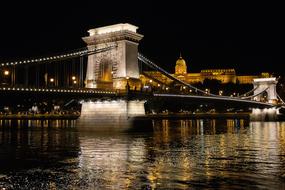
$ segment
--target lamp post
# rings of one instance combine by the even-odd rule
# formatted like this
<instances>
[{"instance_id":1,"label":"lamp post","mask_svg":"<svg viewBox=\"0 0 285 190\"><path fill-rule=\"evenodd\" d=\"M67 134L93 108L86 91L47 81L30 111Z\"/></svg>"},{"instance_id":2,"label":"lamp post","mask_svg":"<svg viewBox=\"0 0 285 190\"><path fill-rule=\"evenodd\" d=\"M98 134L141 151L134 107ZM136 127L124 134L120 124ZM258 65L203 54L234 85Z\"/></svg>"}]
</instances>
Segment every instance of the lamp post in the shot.
<instances>
[{"instance_id":1,"label":"lamp post","mask_svg":"<svg viewBox=\"0 0 285 190\"><path fill-rule=\"evenodd\" d=\"M77 81L75 79L73 82L74 87L75 86L77 85Z\"/></svg>"},{"instance_id":2,"label":"lamp post","mask_svg":"<svg viewBox=\"0 0 285 190\"><path fill-rule=\"evenodd\" d=\"M2 84L7 85L5 84L9 85L10 81L10 71L8 70L3 70L2 77L3 75L3 79Z\"/></svg>"},{"instance_id":3,"label":"lamp post","mask_svg":"<svg viewBox=\"0 0 285 190\"><path fill-rule=\"evenodd\" d=\"M50 84L52 88L54 84L54 78L50 78Z\"/></svg>"},{"instance_id":4,"label":"lamp post","mask_svg":"<svg viewBox=\"0 0 285 190\"><path fill-rule=\"evenodd\" d=\"M77 84L76 76L74 75L71 77L72 81L72 85L75 87Z\"/></svg>"},{"instance_id":5,"label":"lamp post","mask_svg":"<svg viewBox=\"0 0 285 190\"><path fill-rule=\"evenodd\" d=\"M126 78L127 83L126 84L126 88L127 92L130 90L129 79L128 75Z\"/></svg>"}]
</instances>

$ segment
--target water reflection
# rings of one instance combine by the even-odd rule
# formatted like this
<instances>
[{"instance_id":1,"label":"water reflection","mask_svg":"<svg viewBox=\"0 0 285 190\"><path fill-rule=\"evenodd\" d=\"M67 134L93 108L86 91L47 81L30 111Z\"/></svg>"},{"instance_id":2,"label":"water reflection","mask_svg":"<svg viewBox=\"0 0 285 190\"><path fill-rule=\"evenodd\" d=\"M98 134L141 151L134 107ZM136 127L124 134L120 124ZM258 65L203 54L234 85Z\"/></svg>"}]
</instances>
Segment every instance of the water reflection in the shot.
<instances>
[{"instance_id":1,"label":"water reflection","mask_svg":"<svg viewBox=\"0 0 285 190\"><path fill-rule=\"evenodd\" d=\"M0 136L0 161L1 165L0 174L0 187L24 187L28 189L32 187L38 187L42 189L75 189L79 188L98 189L183 189L195 188L248 189L254 188L279 189L284 188L285 160L285 123L271 122L249 122L245 120L180 120L176 121L162 120L153 121L153 131L134 133L98 133L94 131L82 131L78 128L65 129L51 128L29 128L22 130L1 129ZM26 167L24 163L29 163Z\"/></svg>"}]
</instances>

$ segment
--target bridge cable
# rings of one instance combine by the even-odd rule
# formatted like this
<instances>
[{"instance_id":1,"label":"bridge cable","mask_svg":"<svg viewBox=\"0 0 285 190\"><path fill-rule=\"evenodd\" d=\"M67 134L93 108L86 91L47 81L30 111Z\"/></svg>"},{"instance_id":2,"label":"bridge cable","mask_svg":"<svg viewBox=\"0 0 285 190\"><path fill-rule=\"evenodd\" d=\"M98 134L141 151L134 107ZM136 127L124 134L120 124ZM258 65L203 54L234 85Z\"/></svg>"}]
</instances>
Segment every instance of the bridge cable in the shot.
<instances>
[{"instance_id":1,"label":"bridge cable","mask_svg":"<svg viewBox=\"0 0 285 190\"><path fill-rule=\"evenodd\" d=\"M52 56L43 57L30 59L16 61L12 62L2 63L1 62L0 67L11 66L15 65L32 64L37 64L44 63L52 61L64 60L78 57L82 56L87 55L87 56L108 51L112 49L117 48L117 44L113 45L111 45L107 47L101 48L92 48L94 49L81 48L80 50L76 51L70 51L70 53L68 53Z\"/></svg>"},{"instance_id":2,"label":"bridge cable","mask_svg":"<svg viewBox=\"0 0 285 190\"><path fill-rule=\"evenodd\" d=\"M285 103L281 97L280 97L278 93L277 92L277 96L284 105Z\"/></svg>"},{"instance_id":3,"label":"bridge cable","mask_svg":"<svg viewBox=\"0 0 285 190\"><path fill-rule=\"evenodd\" d=\"M249 94L254 91L258 88L260 87L256 86L258 87L254 88L247 92L236 97L244 97L248 94Z\"/></svg>"},{"instance_id":4,"label":"bridge cable","mask_svg":"<svg viewBox=\"0 0 285 190\"><path fill-rule=\"evenodd\" d=\"M270 88L268 86L267 88L257 94L251 95L252 96L241 97L241 99L247 99L255 97L263 93Z\"/></svg>"}]
</instances>

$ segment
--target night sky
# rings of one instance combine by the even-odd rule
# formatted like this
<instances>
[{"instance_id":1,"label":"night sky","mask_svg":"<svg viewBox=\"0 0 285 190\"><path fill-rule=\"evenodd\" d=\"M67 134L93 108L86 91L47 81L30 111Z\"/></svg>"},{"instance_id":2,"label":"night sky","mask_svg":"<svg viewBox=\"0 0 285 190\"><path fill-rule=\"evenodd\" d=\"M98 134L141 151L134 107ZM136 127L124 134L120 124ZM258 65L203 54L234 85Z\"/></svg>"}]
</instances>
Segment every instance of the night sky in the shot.
<instances>
[{"instance_id":1,"label":"night sky","mask_svg":"<svg viewBox=\"0 0 285 190\"><path fill-rule=\"evenodd\" d=\"M188 65L188 72L198 72L202 69L213 68L235 68L238 73L245 74L254 74L264 71L268 71L280 74L285 74L282 68L284 64L284 37L285 33L284 26L284 12L281 5L263 4L258 3L254 4L209 4L205 2L199 5L195 4L186 4L187 1L172 1L172 3L161 2L151 3L144 1L107 1L99 4L95 1L85 1L58 3L40 1L36 3L19 2L1 3L0 20L1 25L0 46L0 61L14 60L36 56L53 54L75 49L86 46L80 38L87 35L87 29L118 23L130 23L139 26L138 32L144 35L139 48L141 52L169 71L174 72L175 63L181 51Z\"/></svg>"}]
</instances>

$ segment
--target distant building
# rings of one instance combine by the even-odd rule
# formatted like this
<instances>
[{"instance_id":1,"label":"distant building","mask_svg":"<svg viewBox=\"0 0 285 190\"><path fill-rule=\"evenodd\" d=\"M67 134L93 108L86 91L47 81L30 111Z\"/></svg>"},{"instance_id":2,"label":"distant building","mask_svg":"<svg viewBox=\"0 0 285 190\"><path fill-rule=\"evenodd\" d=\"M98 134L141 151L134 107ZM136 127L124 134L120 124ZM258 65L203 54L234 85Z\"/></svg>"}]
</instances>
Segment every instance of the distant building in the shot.
<instances>
[{"instance_id":1,"label":"distant building","mask_svg":"<svg viewBox=\"0 0 285 190\"><path fill-rule=\"evenodd\" d=\"M175 69L175 73L173 74L172 75L187 83L191 84L196 83L203 83L205 79L213 79L221 81L222 84L229 83L250 84L252 84L254 78L265 78L270 77L270 73L262 73L259 75L237 75L235 69L206 69L202 70L198 73L187 73L187 66L186 61L182 58L181 54L180 56L176 62ZM148 84L147 78L151 78L158 79L156 80L164 83L167 84L171 83L171 80L159 72L155 71L149 71L144 73L145 74L141 76L141 79L144 85Z\"/></svg>"}]
</instances>

